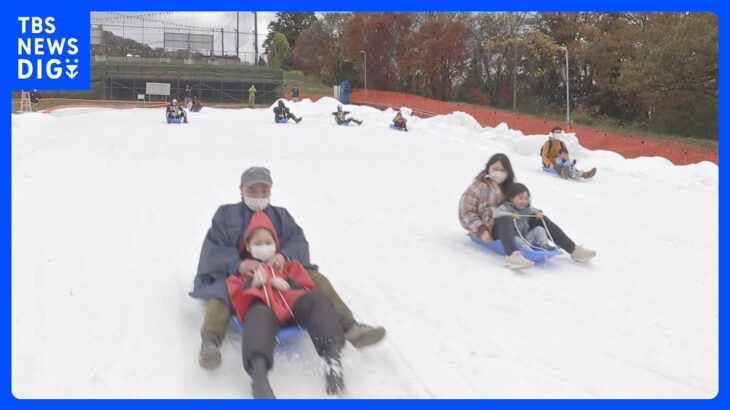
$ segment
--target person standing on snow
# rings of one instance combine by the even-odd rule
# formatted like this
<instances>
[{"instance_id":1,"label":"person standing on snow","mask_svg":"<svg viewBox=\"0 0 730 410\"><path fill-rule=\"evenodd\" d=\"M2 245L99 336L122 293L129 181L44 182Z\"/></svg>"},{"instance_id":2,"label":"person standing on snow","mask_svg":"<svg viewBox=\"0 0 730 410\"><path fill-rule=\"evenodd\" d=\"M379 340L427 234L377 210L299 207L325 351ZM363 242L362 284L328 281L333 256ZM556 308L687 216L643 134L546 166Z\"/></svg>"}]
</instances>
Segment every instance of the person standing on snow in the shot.
<instances>
[{"instance_id":1,"label":"person standing on snow","mask_svg":"<svg viewBox=\"0 0 730 410\"><path fill-rule=\"evenodd\" d=\"M565 143L560 139L563 135L562 127L556 126L550 132L548 141L544 143L540 151L540 156L541 154L543 168L550 168L556 170L555 161L559 156L561 150L563 149L567 150ZM591 170L583 172L576 169L575 171L575 175L581 178L586 179L592 178L596 173L596 168L592 168Z\"/></svg>"},{"instance_id":2,"label":"person standing on snow","mask_svg":"<svg viewBox=\"0 0 730 410\"><path fill-rule=\"evenodd\" d=\"M257 90L256 91L255 85L252 84L250 88L248 90L249 96L249 100L247 101L250 103L248 104L253 106L255 103L255 98Z\"/></svg>"},{"instance_id":3,"label":"person standing on snow","mask_svg":"<svg viewBox=\"0 0 730 410\"><path fill-rule=\"evenodd\" d=\"M287 261L296 260L304 266L320 292L324 293L333 303L346 339L356 348L372 345L382 340L386 332L383 327L375 327L357 322L349 308L337 293L329 281L309 259L309 246L302 230L285 208L270 205L272 181L269 170L262 167L251 167L242 174L239 188L243 201L236 204L224 205L217 210L203 244L193 291L189 294L195 298L206 300L205 316L201 331L202 342L199 357L200 366L207 369L217 368L221 363L220 345L227 329L231 313L231 307L226 285L228 275L251 275L261 264L241 247L242 239L255 211L263 211L273 223L278 240L277 252L265 262L277 270L281 269Z\"/></svg>"},{"instance_id":4,"label":"person standing on snow","mask_svg":"<svg viewBox=\"0 0 730 410\"><path fill-rule=\"evenodd\" d=\"M31 111L35 112L36 111L38 110L38 106L41 99L42 98L40 93L38 90L34 89L29 94L29 96L31 104Z\"/></svg>"},{"instance_id":5,"label":"person standing on snow","mask_svg":"<svg viewBox=\"0 0 730 410\"><path fill-rule=\"evenodd\" d=\"M499 153L493 155L487 162L484 169L476 176L471 184L462 195L459 204L459 220L463 228L485 242L490 242L497 239L502 241L508 265L515 269L527 268L535 264L531 261L526 259L516 247L515 238L518 234L511 216L494 217L494 208L504 201L506 193L514 182L515 175L508 157L504 154ZM595 251L576 245L561 229L547 217L542 217L556 244L570 254L572 259L577 262L585 262L591 259L596 255Z\"/></svg>"},{"instance_id":6,"label":"person standing on snow","mask_svg":"<svg viewBox=\"0 0 730 410\"><path fill-rule=\"evenodd\" d=\"M189 110L191 108L192 102L192 94L191 89L189 84L187 84L183 93L184 100L184 107Z\"/></svg>"},{"instance_id":7,"label":"person standing on snow","mask_svg":"<svg viewBox=\"0 0 730 410\"><path fill-rule=\"evenodd\" d=\"M313 281L301 263L296 260L286 260L282 266L276 268L266 262L275 255L279 247L278 237L272 222L263 210L254 212L243 236L242 247L247 255L259 264L254 271L231 275L227 277L227 287L233 309L245 328L242 338L243 366L252 379L253 398L275 398L266 374L273 368L275 340L279 327L292 320L307 330L317 352L326 361L325 376L327 394L334 395L345 389L340 354L345 342L342 328L332 303L325 295L317 290Z\"/></svg>"}]
</instances>

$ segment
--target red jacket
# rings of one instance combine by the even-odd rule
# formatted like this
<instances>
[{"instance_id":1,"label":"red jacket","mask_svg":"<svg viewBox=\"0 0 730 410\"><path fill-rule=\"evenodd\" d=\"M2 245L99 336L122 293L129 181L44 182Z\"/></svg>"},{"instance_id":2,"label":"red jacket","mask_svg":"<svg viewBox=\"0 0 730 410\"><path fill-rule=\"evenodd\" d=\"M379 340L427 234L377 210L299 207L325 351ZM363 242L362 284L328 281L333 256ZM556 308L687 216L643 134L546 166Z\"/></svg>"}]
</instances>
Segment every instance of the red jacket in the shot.
<instances>
[{"instance_id":1,"label":"red jacket","mask_svg":"<svg viewBox=\"0 0 730 410\"><path fill-rule=\"evenodd\" d=\"M268 264L262 263L269 279L278 276L285 278L292 288L282 292L273 287L269 281L261 288L251 286L252 277L237 275L230 275L227 280L227 286L232 306L239 320L243 325L247 310L253 301L260 300L272 310L279 324L283 324L293 318L291 310L300 296L315 288L313 281L301 263L297 261L288 261L282 271L274 274L272 269Z\"/></svg>"},{"instance_id":2,"label":"red jacket","mask_svg":"<svg viewBox=\"0 0 730 410\"><path fill-rule=\"evenodd\" d=\"M228 276L226 284L231 304L239 320L243 324L246 313L252 302L258 299L267 305L273 312L278 322L282 324L293 318L291 311L298 298L308 291L315 288L313 281L300 261L293 260L286 263L281 272L276 272L266 263L260 264L264 269L268 279L261 288L251 286L252 278L248 276L234 275ZM271 233L278 248L279 240L271 220L263 211L255 211L240 243L239 250L243 250L246 242L253 231L259 228L265 228ZM282 277L290 284L291 289L283 292L278 290L271 285L270 280L277 276Z\"/></svg>"}]
</instances>

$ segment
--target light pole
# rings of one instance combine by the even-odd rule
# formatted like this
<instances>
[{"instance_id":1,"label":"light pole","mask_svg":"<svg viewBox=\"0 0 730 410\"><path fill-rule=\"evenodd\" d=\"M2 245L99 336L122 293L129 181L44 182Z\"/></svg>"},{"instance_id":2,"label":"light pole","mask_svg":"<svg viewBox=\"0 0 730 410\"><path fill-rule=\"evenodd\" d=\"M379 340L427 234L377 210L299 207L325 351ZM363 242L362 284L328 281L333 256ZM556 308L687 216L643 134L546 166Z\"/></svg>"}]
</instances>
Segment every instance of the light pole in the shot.
<instances>
[{"instance_id":1,"label":"light pole","mask_svg":"<svg viewBox=\"0 0 730 410\"><path fill-rule=\"evenodd\" d=\"M566 90L566 123L570 125L570 106L569 83L569 66L568 49L564 46L560 46L558 49L565 52L565 68Z\"/></svg>"},{"instance_id":2,"label":"light pole","mask_svg":"<svg viewBox=\"0 0 730 410\"><path fill-rule=\"evenodd\" d=\"M367 54L364 50L360 50L360 52L364 54L364 89L367 90Z\"/></svg>"}]
</instances>

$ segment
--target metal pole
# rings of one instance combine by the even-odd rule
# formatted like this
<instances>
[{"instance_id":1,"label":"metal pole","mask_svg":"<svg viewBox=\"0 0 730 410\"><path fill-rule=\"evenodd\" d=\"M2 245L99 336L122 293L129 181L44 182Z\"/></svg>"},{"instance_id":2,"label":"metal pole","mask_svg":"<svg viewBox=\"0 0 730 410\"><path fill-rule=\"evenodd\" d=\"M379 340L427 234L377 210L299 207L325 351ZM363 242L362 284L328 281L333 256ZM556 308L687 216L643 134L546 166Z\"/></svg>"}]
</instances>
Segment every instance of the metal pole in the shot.
<instances>
[{"instance_id":1,"label":"metal pole","mask_svg":"<svg viewBox=\"0 0 730 410\"><path fill-rule=\"evenodd\" d=\"M225 29L221 28L221 55L222 57L225 55L224 50L224 30Z\"/></svg>"},{"instance_id":2,"label":"metal pole","mask_svg":"<svg viewBox=\"0 0 730 410\"><path fill-rule=\"evenodd\" d=\"M567 46L562 46L557 49L565 52L565 71L566 93L566 123L570 125L570 107L569 84L569 58Z\"/></svg>"},{"instance_id":3,"label":"metal pole","mask_svg":"<svg viewBox=\"0 0 730 410\"><path fill-rule=\"evenodd\" d=\"M513 111L516 111L517 89L516 85L517 69L517 44L516 39L514 45L513 78Z\"/></svg>"},{"instance_id":4,"label":"metal pole","mask_svg":"<svg viewBox=\"0 0 730 410\"><path fill-rule=\"evenodd\" d=\"M565 50L566 64L566 121L569 125L570 123L570 104L569 83L569 65L568 50L566 46Z\"/></svg>"},{"instance_id":5,"label":"metal pole","mask_svg":"<svg viewBox=\"0 0 730 410\"><path fill-rule=\"evenodd\" d=\"M364 50L360 50L360 52L364 54L364 89L367 90L367 54Z\"/></svg>"},{"instance_id":6,"label":"metal pole","mask_svg":"<svg viewBox=\"0 0 730 410\"><path fill-rule=\"evenodd\" d=\"M240 62L239 47L239 12L236 12L236 55Z\"/></svg>"},{"instance_id":7,"label":"metal pole","mask_svg":"<svg viewBox=\"0 0 730 410\"><path fill-rule=\"evenodd\" d=\"M258 42L257 21L257 13L253 11L254 17L254 38L255 58L254 65L258 67L258 58L259 60L258 53Z\"/></svg>"}]
</instances>

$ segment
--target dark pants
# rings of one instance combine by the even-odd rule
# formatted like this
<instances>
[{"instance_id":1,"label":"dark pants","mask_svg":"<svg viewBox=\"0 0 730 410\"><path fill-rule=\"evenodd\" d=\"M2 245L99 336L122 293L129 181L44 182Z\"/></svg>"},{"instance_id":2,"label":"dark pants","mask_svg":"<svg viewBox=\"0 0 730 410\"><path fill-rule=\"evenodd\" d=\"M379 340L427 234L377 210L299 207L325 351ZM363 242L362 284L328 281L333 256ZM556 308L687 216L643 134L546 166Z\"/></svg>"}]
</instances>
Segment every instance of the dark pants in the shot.
<instances>
[{"instance_id":1,"label":"dark pants","mask_svg":"<svg viewBox=\"0 0 730 410\"><path fill-rule=\"evenodd\" d=\"M202 338L213 337L220 346L227 329L231 314L230 308L218 299L209 299L206 304L204 321L201 330L201 334ZM309 274L319 291L325 294L329 300L333 303L340 324L343 329L354 322L353 314L348 307L335 290L330 281L322 274L316 270L308 269Z\"/></svg>"},{"instance_id":2,"label":"dark pants","mask_svg":"<svg viewBox=\"0 0 730 410\"><path fill-rule=\"evenodd\" d=\"M292 308L295 320L307 330L318 354L325 357L337 357L345 342L341 324L339 322L332 303L325 295L318 291L313 290L300 297ZM244 319L245 329L242 340L242 354L244 367L248 373L251 358L259 354L267 359L267 368L271 369L273 365L273 352L275 344L275 336L280 328L273 313L264 303L257 301L250 306Z\"/></svg>"},{"instance_id":3,"label":"dark pants","mask_svg":"<svg viewBox=\"0 0 730 410\"><path fill-rule=\"evenodd\" d=\"M495 223L492 232L494 240L501 239L506 255L510 255L517 250L515 242L515 237L519 235L511 216L503 216L495 219ZM573 252L575 248L575 243L563 232L561 228L554 223L549 218L544 217L545 224L556 245L563 249L569 253ZM529 224L530 230L537 226L543 226L542 222L536 218L529 218Z\"/></svg>"}]
</instances>

